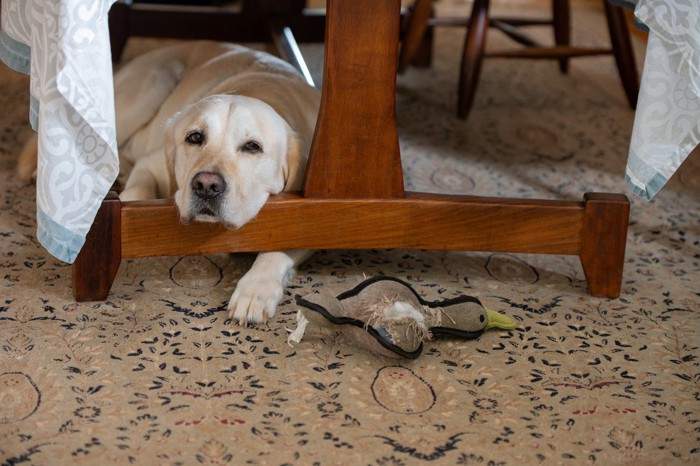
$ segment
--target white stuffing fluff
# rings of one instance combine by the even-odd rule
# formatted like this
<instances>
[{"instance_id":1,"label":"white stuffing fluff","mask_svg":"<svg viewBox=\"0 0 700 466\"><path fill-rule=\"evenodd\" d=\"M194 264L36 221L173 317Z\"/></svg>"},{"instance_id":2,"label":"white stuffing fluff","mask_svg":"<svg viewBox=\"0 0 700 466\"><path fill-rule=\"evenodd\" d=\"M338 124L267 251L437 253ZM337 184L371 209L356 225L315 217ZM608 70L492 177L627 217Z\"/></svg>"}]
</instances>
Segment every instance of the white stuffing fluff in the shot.
<instances>
[{"instance_id":1,"label":"white stuffing fluff","mask_svg":"<svg viewBox=\"0 0 700 466\"><path fill-rule=\"evenodd\" d=\"M404 301L396 301L384 310L383 318L387 320L397 320L405 318L409 318L415 320L417 324L421 326L425 325L424 318L424 314L409 303Z\"/></svg>"},{"instance_id":2,"label":"white stuffing fluff","mask_svg":"<svg viewBox=\"0 0 700 466\"><path fill-rule=\"evenodd\" d=\"M414 331L418 331L421 339L424 332L427 332L424 314L409 303L405 301L396 301L386 302L376 305L373 313L366 323L366 327L372 325L376 326L389 321L410 320L414 321L411 327ZM297 326L295 330L286 329L289 333L287 343L291 346L295 343L299 343L303 338L309 320L303 314L300 309L297 313Z\"/></svg>"},{"instance_id":3,"label":"white stuffing fluff","mask_svg":"<svg viewBox=\"0 0 700 466\"><path fill-rule=\"evenodd\" d=\"M297 326L295 330L285 329L290 333L288 337L287 342L290 346L294 346L292 343L299 343L302 339L305 332L306 327L309 322L303 314L300 309L297 313Z\"/></svg>"}]
</instances>

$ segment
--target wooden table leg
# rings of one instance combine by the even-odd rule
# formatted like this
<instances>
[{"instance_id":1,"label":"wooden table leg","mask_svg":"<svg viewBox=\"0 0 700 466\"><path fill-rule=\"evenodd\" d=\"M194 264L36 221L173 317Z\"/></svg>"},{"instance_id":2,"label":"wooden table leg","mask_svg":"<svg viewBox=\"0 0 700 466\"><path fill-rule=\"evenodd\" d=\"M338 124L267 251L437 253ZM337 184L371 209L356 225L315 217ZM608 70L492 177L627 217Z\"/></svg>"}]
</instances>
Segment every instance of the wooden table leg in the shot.
<instances>
[{"instance_id":1,"label":"wooden table leg","mask_svg":"<svg viewBox=\"0 0 700 466\"><path fill-rule=\"evenodd\" d=\"M75 300L105 300L121 258L293 249L341 249L404 248L579 255L593 296L615 297L620 293L630 202L620 194L586 194L582 202L485 198L404 192L394 105L398 39L399 0L328 0L326 57L321 108L310 156L304 194L288 193L272 197L254 219L239 230L231 231L220 225L202 224L180 225L173 201L121 202L113 197L106 199L73 269Z\"/></svg>"},{"instance_id":2,"label":"wooden table leg","mask_svg":"<svg viewBox=\"0 0 700 466\"><path fill-rule=\"evenodd\" d=\"M629 201L625 196L595 193L588 193L584 196L585 210L582 228L582 240L579 255L587 281L589 292L595 296L616 297L620 295L630 209Z\"/></svg>"},{"instance_id":3,"label":"wooden table leg","mask_svg":"<svg viewBox=\"0 0 700 466\"><path fill-rule=\"evenodd\" d=\"M324 74L321 104L308 164L304 191L305 197L378 198L392 198L403 197L404 191L395 109L395 97L400 17L400 0L327 0Z\"/></svg>"},{"instance_id":4,"label":"wooden table leg","mask_svg":"<svg viewBox=\"0 0 700 466\"><path fill-rule=\"evenodd\" d=\"M122 257L121 216L121 203L116 193L110 192L103 202L98 212L81 251L72 266L73 293L76 301L102 301L106 299L110 290L120 264Z\"/></svg>"}]
</instances>

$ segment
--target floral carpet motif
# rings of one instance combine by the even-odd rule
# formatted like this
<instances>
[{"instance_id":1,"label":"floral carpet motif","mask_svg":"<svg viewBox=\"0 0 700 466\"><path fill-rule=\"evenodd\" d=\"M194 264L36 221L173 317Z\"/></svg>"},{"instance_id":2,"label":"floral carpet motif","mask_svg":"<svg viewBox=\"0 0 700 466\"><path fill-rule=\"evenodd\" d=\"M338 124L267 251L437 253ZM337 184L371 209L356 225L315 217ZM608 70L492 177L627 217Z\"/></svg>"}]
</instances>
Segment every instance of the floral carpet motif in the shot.
<instances>
[{"instance_id":1,"label":"floral carpet motif","mask_svg":"<svg viewBox=\"0 0 700 466\"><path fill-rule=\"evenodd\" d=\"M700 464L700 160L694 155L652 203L631 197L632 209L622 292L616 300L590 297L577 257L403 250L319 251L298 269L272 322L243 329L227 320L225 303L254 256L245 254L153 258L123 261L107 301L77 304L72 298L70 266L47 255L36 239L34 188L18 183L13 172L17 153L28 134L28 80L4 68L0 69L0 369L0 464L351 465ZM439 30L432 68L412 68L398 78L397 107L406 189L493 196L580 200L586 191L625 192L624 171L633 115L626 103L610 57L577 60L566 76L551 62L487 60L471 118L465 122L455 118L459 30ZM387 359L361 350L335 331L311 332L292 347L287 342L288 331L296 326L295 295L321 291L338 294L375 275L391 275L409 282L424 299L435 300L468 294L517 321L516 331L488 331L476 340L441 339L428 342L417 360ZM584 3L577 15L593 25L577 37L593 41L606 35L600 12ZM132 40L126 56L153 45L152 41Z\"/></svg>"}]
</instances>

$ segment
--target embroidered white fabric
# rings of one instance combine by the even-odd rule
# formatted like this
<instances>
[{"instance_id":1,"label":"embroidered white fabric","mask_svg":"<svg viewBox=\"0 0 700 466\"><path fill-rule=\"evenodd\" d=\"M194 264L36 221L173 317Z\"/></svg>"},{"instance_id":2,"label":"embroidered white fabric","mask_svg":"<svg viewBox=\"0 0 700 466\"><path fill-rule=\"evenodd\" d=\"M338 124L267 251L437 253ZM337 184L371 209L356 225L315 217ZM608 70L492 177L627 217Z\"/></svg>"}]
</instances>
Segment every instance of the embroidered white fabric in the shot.
<instances>
[{"instance_id":1,"label":"embroidered white fabric","mask_svg":"<svg viewBox=\"0 0 700 466\"><path fill-rule=\"evenodd\" d=\"M0 33L0 57L9 67L30 75L30 122L39 133L39 158L37 178L37 238L52 255L67 262L73 262L84 242L101 202L114 182L119 171L115 133L113 83L107 13L115 0L2 0L2 29Z\"/></svg>"},{"instance_id":2,"label":"embroidered white fabric","mask_svg":"<svg viewBox=\"0 0 700 466\"><path fill-rule=\"evenodd\" d=\"M632 136L629 150L626 179L631 190L646 200L652 199L671 177L690 153L700 142L700 3L696 0L624 0L636 4L635 15L649 30L649 36Z\"/></svg>"}]
</instances>

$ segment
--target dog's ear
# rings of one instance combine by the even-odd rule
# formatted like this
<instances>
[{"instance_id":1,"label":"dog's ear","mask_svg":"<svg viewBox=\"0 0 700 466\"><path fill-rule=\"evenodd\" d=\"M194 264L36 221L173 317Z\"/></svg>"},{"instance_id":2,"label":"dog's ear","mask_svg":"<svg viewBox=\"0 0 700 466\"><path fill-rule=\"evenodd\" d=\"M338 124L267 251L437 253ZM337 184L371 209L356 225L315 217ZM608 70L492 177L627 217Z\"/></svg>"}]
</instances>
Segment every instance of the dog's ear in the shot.
<instances>
[{"instance_id":1,"label":"dog's ear","mask_svg":"<svg viewBox=\"0 0 700 466\"><path fill-rule=\"evenodd\" d=\"M165 131L164 144L163 148L164 152L169 183L169 189L168 198L173 198L178 188L175 170L175 155L177 144L174 137L174 127L173 120L171 120L166 123Z\"/></svg>"},{"instance_id":2,"label":"dog's ear","mask_svg":"<svg viewBox=\"0 0 700 466\"><path fill-rule=\"evenodd\" d=\"M287 147L287 153L283 163L284 191L301 191L304 178L304 171L306 162L306 158L302 152L302 143L300 138L294 132L290 131Z\"/></svg>"}]
</instances>

